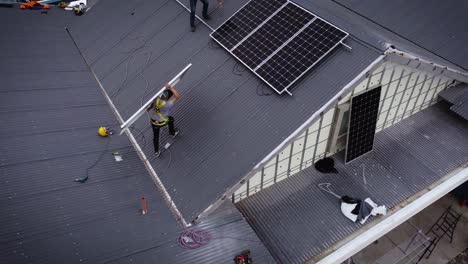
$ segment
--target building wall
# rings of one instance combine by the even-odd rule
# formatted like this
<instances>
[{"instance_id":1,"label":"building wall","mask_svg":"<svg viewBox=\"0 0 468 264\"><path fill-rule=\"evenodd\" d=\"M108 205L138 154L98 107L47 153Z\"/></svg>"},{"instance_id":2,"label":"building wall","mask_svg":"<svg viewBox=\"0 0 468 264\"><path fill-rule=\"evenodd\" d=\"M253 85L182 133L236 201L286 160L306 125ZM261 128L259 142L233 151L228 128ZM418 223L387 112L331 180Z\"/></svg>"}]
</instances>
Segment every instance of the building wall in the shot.
<instances>
[{"instance_id":1,"label":"building wall","mask_svg":"<svg viewBox=\"0 0 468 264\"><path fill-rule=\"evenodd\" d=\"M376 87L382 86L379 114L376 131L380 131L412 115L437 102L437 94L455 81L439 74L433 74L387 61L357 86L333 108L321 115L320 119L311 126L299 137L235 192L232 199L236 202L291 176L304 169L314 164L314 162L334 152L327 152L327 146L333 126L337 106L349 102L352 96Z\"/></svg>"}]
</instances>

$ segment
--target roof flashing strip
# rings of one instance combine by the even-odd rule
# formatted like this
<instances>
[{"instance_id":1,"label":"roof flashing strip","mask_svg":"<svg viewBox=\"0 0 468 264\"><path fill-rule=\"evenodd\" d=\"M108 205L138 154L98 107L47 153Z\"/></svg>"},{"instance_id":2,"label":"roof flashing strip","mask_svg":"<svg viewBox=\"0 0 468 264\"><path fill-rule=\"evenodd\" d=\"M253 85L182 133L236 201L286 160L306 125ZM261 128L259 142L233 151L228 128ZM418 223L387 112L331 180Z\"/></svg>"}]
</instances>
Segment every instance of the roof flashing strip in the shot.
<instances>
[{"instance_id":1,"label":"roof flashing strip","mask_svg":"<svg viewBox=\"0 0 468 264\"><path fill-rule=\"evenodd\" d=\"M448 193L468 180L468 162L464 166L447 175L444 179L435 183L433 188L428 191L401 209L388 216L379 223L375 225L360 235L345 244L332 253L320 260L317 264L341 263L360 251L401 224L409 219Z\"/></svg>"},{"instance_id":2,"label":"roof flashing strip","mask_svg":"<svg viewBox=\"0 0 468 264\"><path fill-rule=\"evenodd\" d=\"M393 48L389 47L384 53L389 61L399 64L404 65L414 68L429 72L434 72L438 70L441 74L446 75L446 76L457 80L463 82L468 82L468 72L461 71L442 65L427 60L419 57L410 53ZM417 64L413 66L412 62L417 62Z\"/></svg>"}]
</instances>

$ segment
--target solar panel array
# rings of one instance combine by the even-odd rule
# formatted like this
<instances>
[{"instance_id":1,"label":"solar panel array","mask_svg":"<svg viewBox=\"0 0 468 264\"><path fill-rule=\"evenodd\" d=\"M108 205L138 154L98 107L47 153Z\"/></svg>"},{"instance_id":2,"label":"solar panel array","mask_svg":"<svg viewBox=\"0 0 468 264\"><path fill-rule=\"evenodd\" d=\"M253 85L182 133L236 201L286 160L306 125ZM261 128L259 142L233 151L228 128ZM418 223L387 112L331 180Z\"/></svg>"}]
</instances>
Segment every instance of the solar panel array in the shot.
<instances>
[{"instance_id":1,"label":"solar panel array","mask_svg":"<svg viewBox=\"0 0 468 264\"><path fill-rule=\"evenodd\" d=\"M216 31L211 34L211 37L219 41L221 45L230 50L269 17L286 3L288 0L257 0L249 2L233 16L220 26Z\"/></svg>"},{"instance_id":2,"label":"solar panel array","mask_svg":"<svg viewBox=\"0 0 468 264\"><path fill-rule=\"evenodd\" d=\"M346 38L348 34L338 28L292 2L284 0L252 0L212 33L211 37L227 50L270 86L279 93L288 92L288 88L299 79Z\"/></svg>"},{"instance_id":3,"label":"solar panel array","mask_svg":"<svg viewBox=\"0 0 468 264\"><path fill-rule=\"evenodd\" d=\"M348 138L345 159L346 163L351 161L367 153L373 149L373 146L378 114L381 91L381 87L379 87L352 98L351 103L351 109L348 130Z\"/></svg>"}]
</instances>

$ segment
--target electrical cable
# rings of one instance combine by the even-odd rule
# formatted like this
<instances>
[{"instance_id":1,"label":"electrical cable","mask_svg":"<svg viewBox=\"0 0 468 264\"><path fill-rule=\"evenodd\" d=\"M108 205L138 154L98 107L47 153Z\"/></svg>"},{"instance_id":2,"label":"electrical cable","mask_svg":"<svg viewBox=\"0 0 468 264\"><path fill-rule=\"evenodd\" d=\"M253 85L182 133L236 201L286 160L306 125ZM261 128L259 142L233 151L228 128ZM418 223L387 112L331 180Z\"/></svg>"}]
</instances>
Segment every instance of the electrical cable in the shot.
<instances>
[{"instance_id":1,"label":"electrical cable","mask_svg":"<svg viewBox=\"0 0 468 264\"><path fill-rule=\"evenodd\" d=\"M150 45L146 45L144 42L141 46L130 51L123 51L120 53L132 53L129 57L126 64L125 68L125 72L123 81L117 90L111 95L111 99L114 101L117 96L121 91L128 81L130 64L132 60L136 55L140 54L140 50L144 48L152 48L152 46ZM141 67L144 67L148 65L150 61L152 56L152 52L151 50L147 51L143 50L142 52L141 50L141 54L146 54L150 55L146 58L145 64ZM139 38L145 36L139 36L135 38L132 38L135 40ZM146 79L142 73L141 72L137 75L141 75L141 76ZM147 82L148 87L149 86L149 82Z\"/></svg>"},{"instance_id":2,"label":"electrical cable","mask_svg":"<svg viewBox=\"0 0 468 264\"><path fill-rule=\"evenodd\" d=\"M195 249L199 248L208 244L211 239L211 234L208 232L204 230L200 229L196 230L191 230L193 231L188 230L184 231L178 238L177 241L178 245L182 248L189 249Z\"/></svg>"},{"instance_id":3,"label":"electrical cable","mask_svg":"<svg viewBox=\"0 0 468 264\"><path fill-rule=\"evenodd\" d=\"M259 96L270 96L274 94L270 89L266 90L264 89L269 87L265 87L264 83L262 82L260 82L257 86L256 90L256 94Z\"/></svg>"},{"instance_id":4,"label":"electrical cable","mask_svg":"<svg viewBox=\"0 0 468 264\"><path fill-rule=\"evenodd\" d=\"M330 189L331 183L321 183L319 184L318 185L318 186L321 190L326 192L330 194L339 199L341 199L341 196L340 196L332 191Z\"/></svg>"},{"instance_id":5,"label":"electrical cable","mask_svg":"<svg viewBox=\"0 0 468 264\"><path fill-rule=\"evenodd\" d=\"M263 243L259 240L247 239L235 237L225 236L217 237L213 237L208 231L201 229L195 229L193 230L186 230L180 234L177 239L177 243L181 248L188 249L196 249L206 245L210 243L210 241L218 239L230 239L255 243Z\"/></svg>"},{"instance_id":6,"label":"electrical cable","mask_svg":"<svg viewBox=\"0 0 468 264\"><path fill-rule=\"evenodd\" d=\"M246 73L246 68L241 66L243 65L242 64L238 62L236 62L233 67L232 72L233 74L238 76L242 76L245 71Z\"/></svg>"},{"instance_id":7,"label":"electrical cable","mask_svg":"<svg viewBox=\"0 0 468 264\"><path fill-rule=\"evenodd\" d=\"M86 169L85 177L74 179L75 182L84 183L89 179L89 174L90 170L96 166L102 159L104 156L104 154L108 152L108 149L111 139L112 138L108 138L107 142L106 142L104 150L102 151L94 163Z\"/></svg>"},{"instance_id":8,"label":"electrical cable","mask_svg":"<svg viewBox=\"0 0 468 264\"><path fill-rule=\"evenodd\" d=\"M144 134L144 131L138 128L136 128L134 124L128 128L130 129L134 129L138 131L136 132L140 133L134 136L137 137L139 135L141 135L143 142L143 147L141 148L145 148L147 146L147 142L146 138Z\"/></svg>"},{"instance_id":9,"label":"electrical cable","mask_svg":"<svg viewBox=\"0 0 468 264\"><path fill-rule=\"evenodd\" d=\"M218 43L214 41L210 41L209 44L209 48L214 49L220 49L222 48Z\"/></svg>"}]
</instances>

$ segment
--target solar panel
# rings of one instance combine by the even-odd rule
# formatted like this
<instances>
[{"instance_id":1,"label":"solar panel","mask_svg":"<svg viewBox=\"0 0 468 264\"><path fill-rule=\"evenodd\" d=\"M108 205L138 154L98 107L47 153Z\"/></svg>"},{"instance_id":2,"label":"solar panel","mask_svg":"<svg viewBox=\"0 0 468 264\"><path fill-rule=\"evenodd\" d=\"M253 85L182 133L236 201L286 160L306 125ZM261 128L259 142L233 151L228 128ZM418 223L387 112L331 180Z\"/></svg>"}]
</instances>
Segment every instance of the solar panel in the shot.
<instances>
[{"instance_id":1,"label":"solar panel","mask_svg":"<svg viewBox=\"0 0 468 264\"><path fill-rule=\"evenodd\" d=\"M350 118L348 130L348 138L345 159L346 163L351 161L367 153L373 149L373 145L377 121L381 90L381 86L352 98L351 103Z\"/></svg>"},{"instance_id":2,"label":"solar panel","mask_svg":"<svg viewBox=\"0 0 468 264\"><path fill-rule=\"evenodd\" d=\"M215 39L224 47L229 51L257 27L286 3L288 0L255 0L249 2L219 27L210 36Z\"/></svg>"},{"instance_id":3,"label":"solar panel","mask_svg":"<svg viewBox=\"0 0 468 264\"><path fill-rule=\"evenodd\" d=\"M278 93L288 92L289 88L337 46L349 35L338 28L292 2L275 0L252 0L211 34L212 38L219 43ZM259 15L259 7L267 11Z\"/></svg>"},{"instance_id":4,"label":"solar panel","mask_svg":"<svg viewBox=\"0 0 468 264\"><path fill-rule=\"evenodd\" d=\"M253 70L272 54L295 34L305 25L315 17L315 16L299 7L295 5L288 4L273 16L247 39L243 42L235 49L232 52L235 56L246 64Z\"/></svg>"},{"instance_id":5,"label":"solar panel","mask_svg":"<svg viewBox=\"0 0 468 264\"><path fill-rule=\"evenodd\" d=\"M256 72L268 83L279 91L287 89L317 63L327 54L333 50L347 35L347 34L328 23L320 19L316 19L285 46L259 68Z\"/></svg>"}]
</instances>

